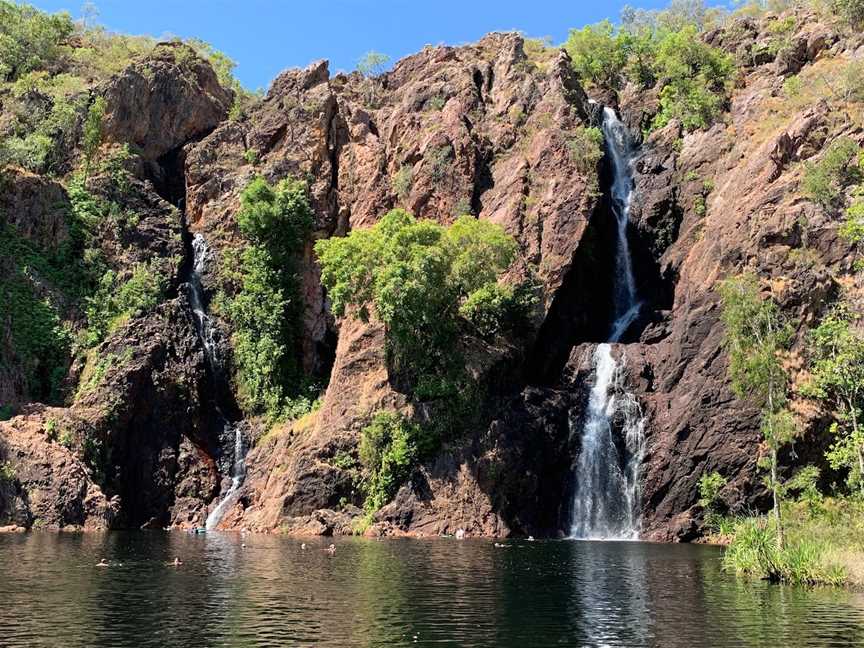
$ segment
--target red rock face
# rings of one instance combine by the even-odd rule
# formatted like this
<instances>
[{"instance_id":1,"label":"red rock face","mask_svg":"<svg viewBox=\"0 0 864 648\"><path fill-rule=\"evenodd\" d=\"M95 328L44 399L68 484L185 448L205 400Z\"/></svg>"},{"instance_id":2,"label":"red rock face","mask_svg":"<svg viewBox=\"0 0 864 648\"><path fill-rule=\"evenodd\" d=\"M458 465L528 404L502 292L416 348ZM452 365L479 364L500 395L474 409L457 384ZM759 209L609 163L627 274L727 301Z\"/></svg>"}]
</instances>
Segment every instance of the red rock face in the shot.
<instances>
[{"instance_id":1,"label":"red rock face","mask_svg":"<svg viewBox=\"0 0 864 648\"><path fill-rule=\"evenodd\" d=\"M214 257L202 279L206 290L216 288L219 261L243 242L234 222L241 191L256 174L275 181L290 175L307 180L315 217L313 240L369 226L394 206L446 224L465 212L501 225L519 242L519 259L506 279L516 283L532 273L541 282L541 299L529 330L495 345L466 340L467 367L479 385L478 421L417 470L389 504L375 514L369 534L556 535L568 531L578 433L571 429L585 408L589 373L584 360L608 328L612 254L604 167L578 169L569 146L574 129L599 122L597 110L574 77L566 53L529 57L516 34L491 34L472 46L426 48L376 79L330 74L326 61L280 74L263 100L238 122L224 119L231 100L206 64L166 45L107 84L109 138L138 146L130 207L141 213L141 226L129 241L103 231L99 241L113 269L155 257L166 262L172 291L164 305L114 331L87 362L73 365L69 381L86 385L98 358L117 358L69 407L50 412L79 439L87 432L113 451L103 474L82 463L83 447L63 448L44 431L47 413L37 409L1 427L0 460L14 463L17 481L0 486L0 524L66 526L202 524L219 491L219 441L214 430L213 385L180 283L191 252L181 239L180 214L159 196L179 199L189 231L205 235ZM668 541L694 539L702 527L696 483L701 475L717 469L730 480L722 495L732 509L764 505L756 464L760 453L758 411L734 398L729 386L716 282L747 267L761 274L798 330L797 343L841 287L860 301L861 277L852 273L853 250L837 236L838 216L800 198L801 166L841 133L864 141L853 121L836 120L827 103L797 108L777 100L784 75L852 55L858 45L800 15L790 48L775 58L758 45L770 21L745 20L733 28L705 34L706 40L739 56L741 69L727 117L704 132L687 133L674 121L643 141L634 164L631 250L646 317L613 353L626 357L626 381L646 416L646 452L641 474L643 536ZM362 515L355 471L343 458L355 455L361 430L381 408L428 417L430 406L410 402L389 373L381 323L332 317L310 241L300 259L303 367L330 380L319 411L264 434L256 420L244 423L259 440L247 456L247 477L236 505L222 520L222 527L311 534L352 533ZM20 173L0 200L16 206L13 225L28 238L52 246L68 235L48 205L62 186ZM637 141L658 107L657 91L629 87L596 98L616 106ZM28 400L18 374L0 369L0 399ZM812 415L798 452L819 449ZM107 191L96 177L93 191ZM220 321L224 342L231 330Z\"/></svg>"}]
</instances>

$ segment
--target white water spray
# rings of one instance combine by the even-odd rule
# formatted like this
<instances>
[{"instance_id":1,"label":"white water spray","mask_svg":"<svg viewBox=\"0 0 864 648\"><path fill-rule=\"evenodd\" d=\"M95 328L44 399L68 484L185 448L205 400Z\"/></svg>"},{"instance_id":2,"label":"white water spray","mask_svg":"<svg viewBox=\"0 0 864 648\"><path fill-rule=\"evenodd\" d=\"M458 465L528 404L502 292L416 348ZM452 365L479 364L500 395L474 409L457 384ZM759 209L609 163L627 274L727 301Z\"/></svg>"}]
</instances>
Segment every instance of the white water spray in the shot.
<instances>
[{"instance_id":1,"label":"white water spray","mask_svg":"<svg viewBox=\"0 0 864 648\"><path fill-rule=\"evenodd\" d=\"M637 296L627 233L633 182L631 167L632 152L627 131L611 108L604 107L602 128L612 165L611 207L616 220L615 274L613 308L613 321L607 342L596 346L593 356L594 382L589 396L588 409L580 432L581 448L575 475L576 485L572 511L571 536L582 539L637 539L639 534L639 515L640 497L639 470L643 456L644 436L644 420L637 399L623 388L623 360L619 363L614 360L610 343L618 342L639 314L642 305ZM624 432L616 437L615 426Z\"/></svg>"}]
</instances>

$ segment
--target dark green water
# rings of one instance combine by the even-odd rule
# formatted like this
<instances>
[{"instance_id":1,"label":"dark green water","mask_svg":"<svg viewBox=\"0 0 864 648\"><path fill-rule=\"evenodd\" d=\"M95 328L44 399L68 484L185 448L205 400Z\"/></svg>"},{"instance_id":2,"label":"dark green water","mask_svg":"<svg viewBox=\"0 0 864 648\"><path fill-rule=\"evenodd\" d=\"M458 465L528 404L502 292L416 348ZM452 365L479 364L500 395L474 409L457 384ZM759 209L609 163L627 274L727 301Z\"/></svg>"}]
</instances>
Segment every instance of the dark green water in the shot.
<instances>
[{"instance_id":1,"label":"dark green water","mask_svg":"<svg viewBox=\"0 0 864 648\"><path fill-rule=\"evenodd\" d=\"M311 541L303 551L298 540L283 537L141 533L0 535L0 645L85 647L194 646L370 646L389 645L516 646L655 646L664 648L746 646L864 646L864 596L847 591L806 589L742 583L720 572L720 551L712 547L557 541L540 542L508 541L505 549L486 541L337 539L334 557L322 551L326 541ZM94 566L102 556L123 564L100 570ZM185 562L181 568L164 565L177 555Z\"/></svg>"}]
</instances>

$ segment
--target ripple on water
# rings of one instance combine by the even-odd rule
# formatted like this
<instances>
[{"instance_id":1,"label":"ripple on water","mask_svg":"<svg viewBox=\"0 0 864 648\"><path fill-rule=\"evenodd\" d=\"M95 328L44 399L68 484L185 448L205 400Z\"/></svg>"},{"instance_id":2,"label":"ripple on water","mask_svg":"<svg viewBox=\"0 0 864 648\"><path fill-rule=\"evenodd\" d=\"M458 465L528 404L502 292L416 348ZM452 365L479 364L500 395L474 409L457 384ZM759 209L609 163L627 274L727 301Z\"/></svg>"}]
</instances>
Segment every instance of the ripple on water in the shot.
<instances>
[{"instance_id":1,"label":"ripple on water","mask_svg":"<svg viewBox=\"0 0 864 648\"><path fill-rule=\"evenodd\" d=\"M665 648L796 646L864 646L864 602L861 595L845 591L783 587L739 582L720 571L719 550L710 547L657 545L627 542L507 541L502 549L487 541L338 539L334 557L322 551L330 539L308 541L304 551L297 540L282 537L144 532L98 534L49 534L0 536L0 646L132 647L147 646L377 646L382 645L520 646L661 646ZM115 565L105 570L93 567L104 556ZM185 562L181 568L167 566L176 555Z\"/></svg>"}]
</instances>

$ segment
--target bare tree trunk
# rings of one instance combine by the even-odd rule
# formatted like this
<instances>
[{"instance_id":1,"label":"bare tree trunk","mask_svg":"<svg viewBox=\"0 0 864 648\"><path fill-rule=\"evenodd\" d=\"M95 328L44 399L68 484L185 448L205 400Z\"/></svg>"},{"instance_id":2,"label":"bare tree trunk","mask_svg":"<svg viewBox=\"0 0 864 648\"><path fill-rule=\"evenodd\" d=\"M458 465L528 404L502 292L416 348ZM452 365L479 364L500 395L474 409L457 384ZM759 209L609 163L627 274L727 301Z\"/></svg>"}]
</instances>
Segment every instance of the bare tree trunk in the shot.
<instances>
[{"instance_id":1,"label":"bare tree trunk","mask_svg":"<svg viewBox=\"0 0 864 648\"><path fill-rule=\"evenodd\" d=\"M779 491L778 472L778 454L777 441L774 436L773 421L774 408L773 387L773 381L769 381L768 398L768 437L771 450L771 482L773 505L773 513L777 529L777 542L779 551L784 549L784 536L781 516Z\"/></svg>"},{"instance_id":2,"label":"bare tree trunk","mask_svg":"<svg viewBox=\"0 0 864 648\"><path fill-rule=\"evenodd\" d=\"M778 549L783 550L785 543L784 535L781 517L779 496L777 462L777 450L772 447L771 466L772 494L773 498L773 513L777 529L777 539Z\"/></svg>"},{"instance_id":3,"label":"bare tree trunk","mask_svg":"<svg viewBox=\"0 0 864 648\"><path fill-rule=\"evenodd\" d=\"M854 404L850 396L847 400L852 421L852 429L853 439L856 444L859 468L859 484L863 493L864 491L864 448L858 441L858 428L856 410Z\"/></svg>"}]
</instances>

